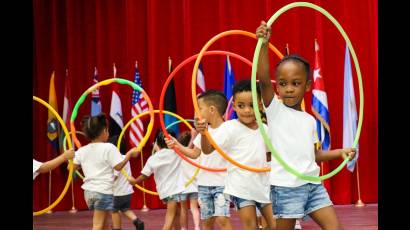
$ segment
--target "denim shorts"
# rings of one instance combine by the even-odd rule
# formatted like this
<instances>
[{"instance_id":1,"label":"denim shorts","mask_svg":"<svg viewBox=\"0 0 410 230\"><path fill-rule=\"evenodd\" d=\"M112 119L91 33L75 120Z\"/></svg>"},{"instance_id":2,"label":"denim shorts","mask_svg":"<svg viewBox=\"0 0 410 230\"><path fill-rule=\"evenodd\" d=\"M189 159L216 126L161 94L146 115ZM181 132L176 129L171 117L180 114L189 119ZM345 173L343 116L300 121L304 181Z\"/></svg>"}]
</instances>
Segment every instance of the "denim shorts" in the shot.
<instances>
[{"instance_id":1,"label":"denim shorts","mask_svg":"<svg viewBox=\"0 0 410 230\"><path fill-rule=\"evenodd\" d=\"M333 205L326 190L322 184L316 184L309 183L296 187L287 187L275 186L271 185L271 191L270 195L271 197L273 214L278 218L304 218L309 214L321 208Z\"/></svg>"},{"instance_id":2,"label":"denim shorts","mask_svg":"<svg viewBox=\"0 0 410 230\"><path fill-rule=\"evenodd\" d=\"M175 194L164 198L163 200L162 198L163 203L165 203L165 204L170 201L180 202L180 194Z\"/></svg>"},{"instance_id":3,"label":"denim shorts","mask_svg":"<svg viewBox=\"0 0 410 230\"><path fill-rule=\"evenodd\" d=\"M249 206L255 206L257 210L261 210L266 206L270 204L271 203L260 203L256 201L252 200L248 200L244 199L234 196L231 195L230 198L231 202L235 205L236 209L237 210L238 210L244 207Z\"/></svg>"},{"instance_id":4,"label":"denim shorts","mask_svg":"<svg viewBox=\"0 0 410 230\"><path fill-rule=\"evenodd\" d=\"M85 190L84 193L85 200L89 209L92 210L96 209L94 210L112 211L113 209L113 195L111 194L105 194L97 192Z\"/></svg>"},{"instance_id":5,"label":"denim shorts","mask_svg":"<svg viewBox=\"0 0 410 230\"><path fill-rule=\"evenodd\" d=\"M128 194L130 195L118 196L114 196L113 199L113 211L115 212L119 211L124 212L130 209L131 200L132 196L132 194Z\"/></svg>"},{"instance_id":6,"label":"denim shorts","mask_svg":"<svg viewBox=\"0 0 410 230\"><path fill-rule=\"evenodd\" d=\"M198 202L200 207L201 219L208 219L215 216L223 216L230 217L230 204L229 195L223 193L224 186L204 186L198 185Z\"/></svg>"},{"instance_id":7,"label":"denim shorts","mask_svg":"<svg viewBox=\"0 0 410 230\"><path fill-rule=\"evenodd\" d=\"M194 193L190 193L180 194L180 201L185 201L189 199L191 200L198 199L198 193L196 192L192 192Z\"/></svg>"}]
</instances>

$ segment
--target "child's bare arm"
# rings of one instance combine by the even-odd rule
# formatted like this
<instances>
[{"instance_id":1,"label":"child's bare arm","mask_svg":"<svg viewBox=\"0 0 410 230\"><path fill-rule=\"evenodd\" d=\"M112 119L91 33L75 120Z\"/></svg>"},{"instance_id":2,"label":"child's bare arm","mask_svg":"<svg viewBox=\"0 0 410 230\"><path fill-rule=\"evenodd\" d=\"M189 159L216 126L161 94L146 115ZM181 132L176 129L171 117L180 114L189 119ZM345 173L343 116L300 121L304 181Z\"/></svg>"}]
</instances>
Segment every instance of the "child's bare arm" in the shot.
<instances>
[{"instance_id":1,"label":"child's bare arm","mask_svg":"<svg viewBox=\"0 0 410 230\"><path fill-rule=\"evenodd\" d=\"M196 147L192 148L187 147L178 142L178 140L173 137L170 138L172 139L169 139L165 137L165 141L167 145L168 148L173 149L174 147L180 151L181 153L190 158L195 159L199 157L201 152L201 150L200 149Z\"/></svg>"},{"instance_id":2,"label":"child's bare arm","mask_svg":"<svg viewBox=\"0 0 410 230\"><path fill-rule=\"evenodd\" d=\"M148 178L148 177L142 174L136 179L134 177L130 176L128 179L129 183L132 185L134 185L140 183Z\"/></svg>"},{"instance_id":3,"label":"child's bare arm","mask_svg":"<svg viewBox=\"0 0 410 230\"><path fill-rule=\"evenodd\" d=\"M316 161L320 161L318 162L332 160L338 158L346 156L351 160L353 159L356 153L356 149L354 148L347 148L343 149L338 149L326 151L322 150L315 150L316 156Z\"/></svg>"},{"instance_id":4,"label":"child's bare arm","mask_svg":"<svg viewBox=\"0 0 410 230\"><path fill-rule=\"evenodd\" d=\"M73 159L74 155L74 151L75 150L71 149L64 152L64 153L53 159L42 164L40 167L37 171L37 172L42 173L49 172L49 171L54 169L69 159Z\"/></svg>"},{"instance_id":5,"label":"child's bare arm","mask_svg":"<svg viewBox=\"0 0 410 230\"><path fill-rule=\"evenodd\" d=\"M269 105L274 96L273 88L270 77L270 68L269 57L268 53L269 49L268 50L269 39L271 35L271 28L267 26L266 22L262 21L259 27L257 28L256 33L257 38L263 38L262 46L260 52L258 61L257 72L259 80L259 86L261 90L261 93L264 105L267 106Z\"/></svg>"},{"instance_id":6,"label":"child's bare arm","mask_svg":"<svg viewBox=\"0 0 410 230\"><path fill-rule=\"evenodd\" d=\"M122 161L116 165L114 167L115 170L120 171L126 164L130 159L132 157L136 158L135 157L139 156L140 152L140 150L135 147L131 149L126 153L124 160L123 158L123 161Z\"/></svg>"}]
</instances>

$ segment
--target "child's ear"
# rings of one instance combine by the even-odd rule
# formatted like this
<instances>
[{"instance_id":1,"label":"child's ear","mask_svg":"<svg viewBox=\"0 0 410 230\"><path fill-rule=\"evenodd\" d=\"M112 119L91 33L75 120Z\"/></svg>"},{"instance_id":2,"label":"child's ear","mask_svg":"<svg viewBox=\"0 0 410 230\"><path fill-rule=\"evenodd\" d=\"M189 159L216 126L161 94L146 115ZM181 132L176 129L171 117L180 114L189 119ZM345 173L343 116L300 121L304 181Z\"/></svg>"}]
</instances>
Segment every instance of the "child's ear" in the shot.
<instances>
[{"instance_id":1,"label":"child's ear","mask_svg":"<svg viewBox=\"0 0 410 230\"><path fill-rule=\"evenodd\" d=\"M306 84L305 91L305 92L309 92L311 89L311 85L312 81L309 79Z\"/></svg>"}]
</instances>

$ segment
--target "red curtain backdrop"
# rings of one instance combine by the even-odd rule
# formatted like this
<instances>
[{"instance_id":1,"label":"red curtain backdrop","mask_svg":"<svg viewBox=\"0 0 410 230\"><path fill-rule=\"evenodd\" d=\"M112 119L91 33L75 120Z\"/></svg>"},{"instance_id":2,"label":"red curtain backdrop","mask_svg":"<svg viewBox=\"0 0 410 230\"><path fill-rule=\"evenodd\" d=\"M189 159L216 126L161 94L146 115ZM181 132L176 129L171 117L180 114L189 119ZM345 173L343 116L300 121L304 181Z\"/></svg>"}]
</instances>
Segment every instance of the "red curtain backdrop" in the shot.
<instances>
[{"instance_id":1,"label":"red curtain backdrop","mask_svg":"<svg viewBox=\"0 0 410 230\"><path fill-rule=\"evenodd\" d=\"M293 1L278 0L274 1L266 0L255 1L239 0L218 1L160 0L141 1L129 0L88 0L55 1L33 0L34 49L33 66L33 95L48 101L49 83L52 70L56 73L55 80L58 103L58 111L62 116L65 68L68 69L73 103L91 85L94 67L98 69L100 81L112 77L112 66L115 61L117 69L117 76L134 81L134 62L138 61L143 87L151 97L154 107L158 108L161 89L168 75L168 56L172 58L174 68L185 59L198 52L211 37L226 30L237 29L255 32L261 20L267 21L279 8ZM347 1L310 1L325 9L337 19L349 36L358 57L363 78L364 94L365 101L363 127L359 142L360 148L359 166L360 172L361 198L366 203L377 203L378 197L378 32L377 0ZM273 23L271 41L283 54L285 45L289 43L290 53L297 53L307 58L313 67L314 59L314 39L318 38L321 51L321 65L329 103L332 143L332 148L342 147L343 101L343 77L345 42L333 24L319 13L307 8L297 8L287 12ZM33 101L33 158L42 161L52 159L46 134L47 109L38 103ZM358 200L356 174L344 169L330 180L330 197L335 204L353 204ZM175 78L177 113L186 118L192 118L193 110L191 95L191 78L193 62L184 68ZM230 36L217 41L210 49L232 51L252 60L257 40L240 36ZM224 56L208 56L202 60L207 88L223 89ZM39 210L48 206L48 174L42 174L33 181L33 210ZM58 196L64 187L67 177L66 165L52 172L52 203ZM120 93L125 124L130 118L132 88L121 84ZM237 79L250 78L252 68L232 58L231 62ZM111 98L111 86L103 86L100 91L103 112L109 114ZM74 191L76 209L86 209L80 180L76 180ZM54 210L68 210L72 207L71 188ZM149 208L165 208L158 197L146 194L146 203ZM77 130L82 116L90 113L90 95L80 109L76 123ZM141 191L135 189L131 208L141 208L143 203ZM141 163L139 158L131 161L133 176L138 176L141 169ZM310 113L311 95L310 91L305 98L306 108ZM151 152L151 144L144 148L144 162ZM155 184L152 177L146 183L147 188L155 190ZM331 170L340 165L341 160L330 161ZM359 104L356 75L353 69L357 104ZM272 65L279 60L272 52ZM159 127L159 119L155 119L155 127Z\"/></svg>"}]
</instances>

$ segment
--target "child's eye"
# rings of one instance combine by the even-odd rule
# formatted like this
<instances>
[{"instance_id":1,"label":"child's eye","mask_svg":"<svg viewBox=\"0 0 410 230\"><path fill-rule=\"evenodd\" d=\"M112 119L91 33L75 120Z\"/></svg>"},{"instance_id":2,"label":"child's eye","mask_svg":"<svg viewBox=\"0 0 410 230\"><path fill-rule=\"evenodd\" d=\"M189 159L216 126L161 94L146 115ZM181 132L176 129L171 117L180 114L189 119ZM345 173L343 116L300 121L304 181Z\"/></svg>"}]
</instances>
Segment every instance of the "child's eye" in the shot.
<instances>
[{"instance_id":1,"label":"child's eye","mask_svg":"<svg viewBox=\"0 0 410 230\"><path fill-rule=\"evenodd\" d=\"M243 107L244 109L244 105L241 104L237 106L242 109Z\"/></svg>"},{"instance_id":2,"label":"child's eye","mask_svg":"<svg viewBox=\"0 0 410 230\"><path fill-rule=\"evenodd\" d=\"M302 83L298 82L294 82L295 87L296 86L298 86Z\"/></svg>"},{"instance_id":3,"label":"child's eye","mask_svg":"<svg viewBox=\"0 0 410 230\"><path fill-rule=\"evenodd\" d=\"M281 86L285 86L287 84L284 82L279 82L280 87Z\"/></svg>"}]
</instances>

